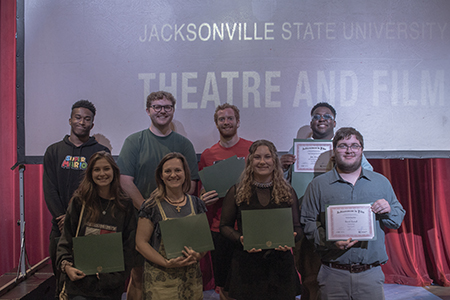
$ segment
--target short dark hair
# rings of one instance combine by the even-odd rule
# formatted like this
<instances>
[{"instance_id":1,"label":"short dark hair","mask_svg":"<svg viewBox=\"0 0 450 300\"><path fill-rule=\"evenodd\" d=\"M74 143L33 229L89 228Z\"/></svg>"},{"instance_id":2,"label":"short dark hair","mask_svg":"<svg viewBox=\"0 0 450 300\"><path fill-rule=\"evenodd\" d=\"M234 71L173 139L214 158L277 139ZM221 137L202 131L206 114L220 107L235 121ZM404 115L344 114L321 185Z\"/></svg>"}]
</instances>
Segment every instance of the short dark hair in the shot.
<instances>
[{"instance_id":1,"label":"short dark hair","mask_svg":"<svg viewBox=\"0 0 450 300\"><path fill-rule=\"evenodd\" d=\"M71 114L72 115L74 109L79 108L85 108L91 111L94 117L96 113L96 109L94 105L94 104L87 100L83 100L83 99L76 102L72 105L72 109Z\"/></svg>"},{"instance_id":2,"label":"short dark hair","mask_svg":"<svg viewBox=\"0 0 450 300\"><path fill-rule=\"evenodd\" d=\"M353 135L356 137L362 147L363 150L364 148L364 142L362 134L354 128L350 127L343 127L336 131L336 132L333 139L333 147L335 150L338 142L339 141L348 138Z\"/></svg>"},{"instance_id":3,"label":"short dark hair","mask_svg":"<svg viewBox=\"0 0 450 300\"><path fill-rule=\"evenodd\" d=\"M164 91L156 91L158 92L153 92L148 95L146 105L147 109L149 109L151 105L152 102L156 100L160 100L165 98L170 101L171 101L173 106L175 106L176 102L175 98L171 93Z\"/></svg>"},{"instance_id":4,"label":"short dark hair","mask_svg":"<svg viewBox=\"0 0 450 300\"><path fill-rule=\"evenodd\" d=\"M312 117L314 112L317 108L321 107L325 107L331 110L332 113L334 117L335 120L336 118L336 111L333 106L326 102L320 102L313 106L313 108L311 110L311 115Z\"/></svg>"},{"instance_id":5,"label":"short dark hair","mask_svg":"<svg viewBox=\"0 0 450 300\"><path fill-rule=\"evenodd\" d=\"M218 118L218 111L220 111L229 108L233 109L235 115L236 121L239 121L240 119L240 112L238 108L234 105L228 103L224 103L224 104L217 106L215 111L214 118L215 123L217 124Z\"/></svg>"}]
</instances>

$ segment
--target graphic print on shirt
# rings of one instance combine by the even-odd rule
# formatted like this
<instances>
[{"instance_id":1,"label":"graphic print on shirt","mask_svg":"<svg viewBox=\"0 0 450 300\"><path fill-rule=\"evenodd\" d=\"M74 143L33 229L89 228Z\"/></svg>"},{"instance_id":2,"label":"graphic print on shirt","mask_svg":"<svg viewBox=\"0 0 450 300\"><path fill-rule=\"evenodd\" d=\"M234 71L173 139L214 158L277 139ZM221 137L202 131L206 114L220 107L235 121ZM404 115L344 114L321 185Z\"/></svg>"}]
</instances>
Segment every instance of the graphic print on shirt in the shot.
<instances>
[{"instance_id":1,"label":"graphic print on shirt","mask_svg":"<svg viewBox=\"0 0 450 300\"><path fill-rule=\"evenodd\" d=\"M86 227L85 236L92 235L99 235L104 234L113 233L117 232L117 226L113 226L104 224L93 223L91 222L87 222Z\"/></svg>"},{"instance_id":2,"label":"graphic print on shirt","mask_svg":"<svg viewBox=\"0 0 450 300\"><path fill-rule=\"evenodd\" d=\"M61 168L65 169L84 170L86 169L88 164L87 161L86 157L82 156L75 156L67 155L61 165Z\"/></svg>"}]
</instances>

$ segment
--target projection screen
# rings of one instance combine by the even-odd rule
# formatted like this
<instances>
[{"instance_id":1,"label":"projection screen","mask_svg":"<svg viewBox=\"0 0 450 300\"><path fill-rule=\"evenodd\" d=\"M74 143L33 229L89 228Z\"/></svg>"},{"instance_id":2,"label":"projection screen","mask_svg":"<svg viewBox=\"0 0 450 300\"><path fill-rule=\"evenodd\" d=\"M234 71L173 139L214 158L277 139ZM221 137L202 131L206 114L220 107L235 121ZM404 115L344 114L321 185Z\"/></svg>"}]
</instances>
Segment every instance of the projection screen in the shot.
<instances>
[{"instance_id":1,"label":"projection screen","mask_svg":"<svg viewBox=\"0 0 450 300\"><path fill-rule=\"evenodd\" d=\"M265 138L274 142L279 151L288 151L297 132L309 127L311 107L322 100L331 103L337 110L337 127L353 126L364 135L366 152L390 153L395 151L432 153L437 152L449 158L450 106L450 0L413 1L405 0L342 0L338 1L310 0L201 1L187 0L160 1L152 0L119 0L111 1L89 0L24 0L24 136L26 157L42 157L47 146L62 139L70 130L68 122L71 104L80 99L88 99L96 105L97 112L92 133L111 148L113 155L118 155L125 138L132 133L149 127L150 120L145 110L145 98L151 91L164 90L171 92L177 100L173 123L175 130L190 139L198 154L219 140L213 117L215 107L226 102L236 105L241 111L240 136L250 140Z\"/></svg>"}]
</instances>

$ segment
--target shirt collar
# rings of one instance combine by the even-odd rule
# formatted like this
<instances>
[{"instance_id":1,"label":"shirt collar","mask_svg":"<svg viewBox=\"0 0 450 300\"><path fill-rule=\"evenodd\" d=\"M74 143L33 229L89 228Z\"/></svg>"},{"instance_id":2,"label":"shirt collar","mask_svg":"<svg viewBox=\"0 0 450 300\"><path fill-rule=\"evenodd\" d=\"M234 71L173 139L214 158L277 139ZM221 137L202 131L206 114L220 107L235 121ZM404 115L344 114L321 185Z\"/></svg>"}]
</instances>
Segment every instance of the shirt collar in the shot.
<instances>
[{"instance_id":1,"label":"shirt collar","mask_svg":"<svg viewBox=\"0 0 450 300\"><path fill-rule=\"evenodd\" d=\"M332 172L332 176L330 178L330 184L337 182L346 182L339 174L336 168L336 166L334 166L332 170L329 172ZM365 179L371 181L372 179L373 174L367 170L366 170L363 168L361 168L361 173L358 179L358 180L363 179Z\"/></svg>"}]
</instances>

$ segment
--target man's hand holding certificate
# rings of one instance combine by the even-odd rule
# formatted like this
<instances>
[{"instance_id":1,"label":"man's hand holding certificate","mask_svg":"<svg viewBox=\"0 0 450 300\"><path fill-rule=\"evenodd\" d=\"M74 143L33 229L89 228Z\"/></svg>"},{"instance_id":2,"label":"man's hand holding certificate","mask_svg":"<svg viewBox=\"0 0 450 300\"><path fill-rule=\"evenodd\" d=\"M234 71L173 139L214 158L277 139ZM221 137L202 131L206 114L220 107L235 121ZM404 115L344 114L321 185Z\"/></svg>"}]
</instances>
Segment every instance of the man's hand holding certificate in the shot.
<instances>
[{"instance_id":1,"label":"man's hand holding certificate","mask_svg":"<svg viewBox=\"0 0 450 300\"><path fill-rule=\"evenodd\" d=\"M389 213L391 210L391 208L388 202L384 199L380 199L376 201L375 201L372 206L371 208L374 213L379 214Z\"/></svg>"},{"instance_id":2,"label":"man's hand holding certificate","mask_svg":"<svg viewBox=\"0 0 450 300\"><path fill-rule=\"evenodd\" d=\"M350 204L348 205L329 205L326 210L327 230L327 240L332 241L346 241L353 244L348 244L344 247L350 247L354 244L353 241L370 240L376 239L375 222L375 217L372 211L372 204Z\"/></svg>"},{"instance_id":3,"label":"man's hand holding certificate","mask_svg":"<svg viewBox=\"0 0 450 300\"><path fill-rule=\"evenodd\" d=\"M371 211L376 214L383 214L388 213L392 210L388 202L384 199L380 199L376 201L370 206ZM349 239L336 241L335 244L339 249L344 250L350 248L358 242L358 240L351 237L347 238ZM350 224L354 224L354 219L351 212L349 212L350 217L348 223ZM364 238L359 238L359 240L367 240ZM342 206L341 206L337 206L344 209L346 208ZM376 235L372 239L376 239ZM354 204L349 206L354 207ZM327 238L328 236L328 229L327 231ZM327 213L328 215L328 211L327 209ZM329 239L327 240L331 240L333 239ZM352 227L352 225L349 226Z\"/></svg>"}]
</instances>

